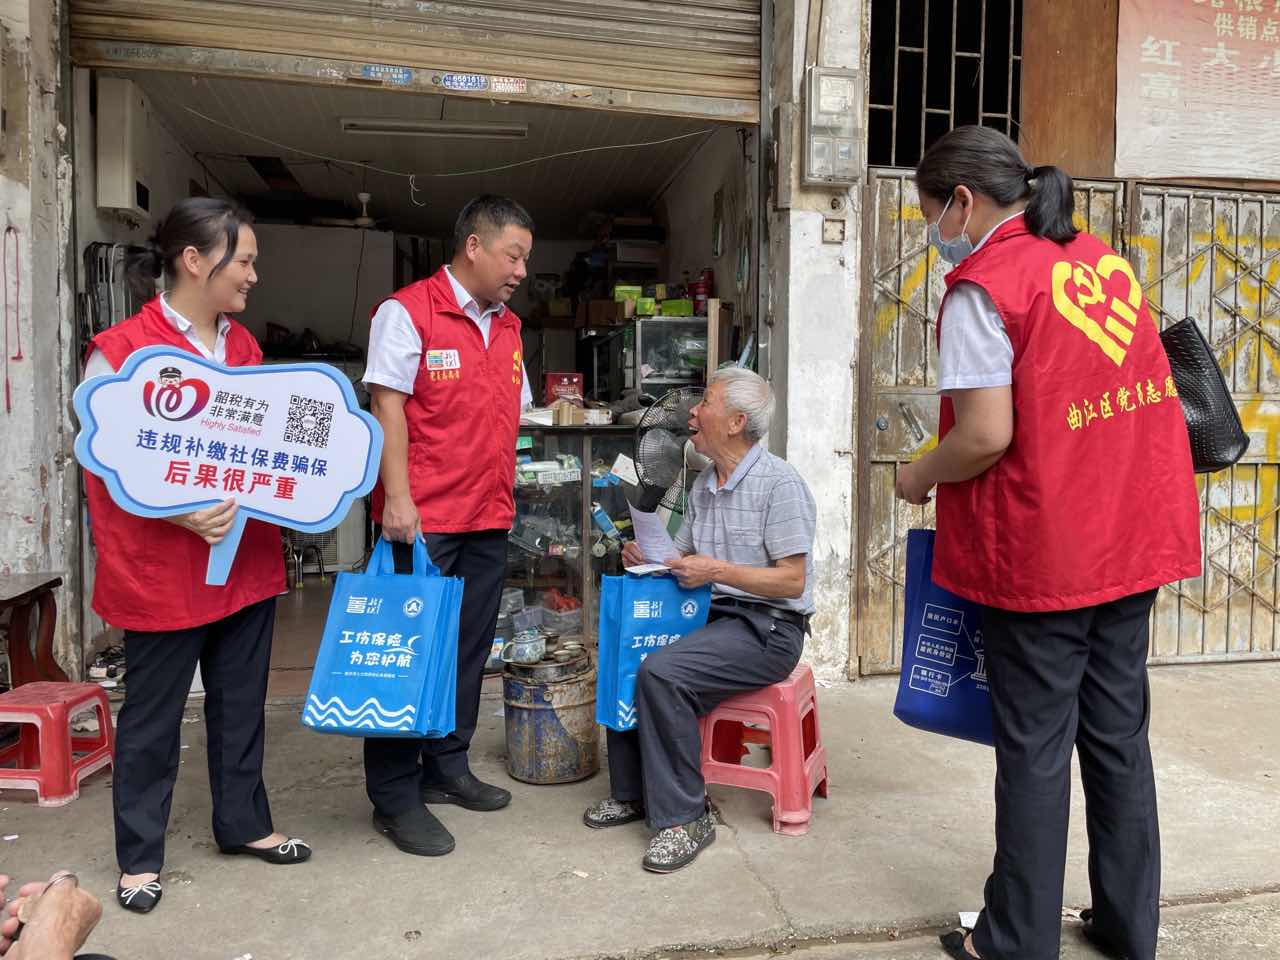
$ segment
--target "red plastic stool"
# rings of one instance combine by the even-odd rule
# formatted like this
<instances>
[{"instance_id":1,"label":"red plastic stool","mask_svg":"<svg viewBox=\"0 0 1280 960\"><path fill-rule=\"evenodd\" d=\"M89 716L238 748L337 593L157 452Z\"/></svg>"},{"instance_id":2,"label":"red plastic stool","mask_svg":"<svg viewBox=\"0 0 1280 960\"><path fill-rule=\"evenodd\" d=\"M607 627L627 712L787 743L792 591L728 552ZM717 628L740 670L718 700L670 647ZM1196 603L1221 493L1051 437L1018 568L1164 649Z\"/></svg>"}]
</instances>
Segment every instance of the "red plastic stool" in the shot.
<instances>
[{"instance_id":1,"label":"red plastic stool","mask_svg":"<svg viewBox=\"0 0 1280 960\"><path fill-rule=\"evenodd\" d=\"M87 683L32 682L0 695L0 722L23 724L18 742L0 752L0 788L34 789L40 806L62 806L77 798L81 781L96 771L113 764L114 732L107 695L99 685ZM70 732L72 717L90 707L96 710L99 728L97 736L77 737Z\"/></svg>"},{"instance_id":2,"label":"red plastic stool","mask_svg":"<svg viewBox=\"0 0 1280 960\"><path fill-rule=\"evenodd\" d=\"M828 795L826 750L820 739L815 686L811 669L800 664L786 681L753 692L737 695L725 701L701 719L701 765L705 782L769 791L773 798L772 818L774 832L797 837L808 832L814 791L824 798ZM757 740L755 730L769 731L772 759L769 769L740 765L747 751L743 740ZM744 724L755 725L751 731Z\"/></svg>"}]
</instances>

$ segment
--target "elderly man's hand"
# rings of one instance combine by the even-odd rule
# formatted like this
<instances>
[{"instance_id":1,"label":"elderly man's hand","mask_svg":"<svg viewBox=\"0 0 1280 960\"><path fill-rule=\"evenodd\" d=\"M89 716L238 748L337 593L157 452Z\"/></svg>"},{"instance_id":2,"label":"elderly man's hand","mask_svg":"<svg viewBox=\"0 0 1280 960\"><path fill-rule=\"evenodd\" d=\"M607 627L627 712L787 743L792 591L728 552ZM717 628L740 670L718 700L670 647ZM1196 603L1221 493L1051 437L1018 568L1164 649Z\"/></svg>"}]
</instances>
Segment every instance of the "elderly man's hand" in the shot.
<instances>
[{"instance_id":1,"label":"elderly man's hand","mask_svg":"<svg viewBox=\"0 0 1280 960\"><path fill-rule=\"evenodd\" d=\"M698 554L694 554L677 559L668 561L667 565L673 573L681 587L688 589L696 588L719 580L724 566L720 561Z\"/></svg>"},{"instance_id":2,"label":"elderly man's hand","mask_svg":"<svg viewBox=\"0 0 1280 960\"><path fill-rule=\"evenodd\" d=\"M623 546L622 555L624 565L629 567L643 565L646 561L643 552L636 541L629 541Z\"/></svg>"},{"instance_id":3,"label":"elderly man's hand","mask_svg":"<svg viewBox=\"0 0 1280 960\"><path fill-rule=\"evenodd\" d=\"M95 897L80 888L75 877L66 871L59 871L52 876L48 884L29 884L20 889L18 899L9 905L4 925L3 955L14 960L59 960L71 957L83 944L101 917L101 905ZM31 914L22 932L21 940L15 943L11 939L18 925L15 921L20 912Z\"/></svg>"}]
</instances>

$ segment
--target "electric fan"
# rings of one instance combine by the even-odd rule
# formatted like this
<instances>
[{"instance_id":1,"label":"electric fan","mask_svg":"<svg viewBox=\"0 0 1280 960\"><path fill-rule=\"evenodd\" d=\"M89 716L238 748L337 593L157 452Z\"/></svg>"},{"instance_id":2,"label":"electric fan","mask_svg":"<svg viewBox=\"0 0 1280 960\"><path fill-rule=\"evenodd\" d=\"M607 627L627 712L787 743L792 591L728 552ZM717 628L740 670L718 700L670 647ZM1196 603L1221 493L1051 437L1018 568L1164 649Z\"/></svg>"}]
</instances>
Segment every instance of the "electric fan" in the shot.
<instances>
[{"instance_id":1,"label":"electric fan","mask_svg":"<svg viewBox=\"0 0 1280 960\"><path fill-rule=\"evenodd\" d=\"M646 410L637 425L635 466L639 484L635 508L650 513L660 506L672 511L682 511L683 498L688 482L711 462L695 450L690 439L692 433L688 423L691 409L702 399L703 389L686 387L668 392Z\"/></svg>"}]
</instances>

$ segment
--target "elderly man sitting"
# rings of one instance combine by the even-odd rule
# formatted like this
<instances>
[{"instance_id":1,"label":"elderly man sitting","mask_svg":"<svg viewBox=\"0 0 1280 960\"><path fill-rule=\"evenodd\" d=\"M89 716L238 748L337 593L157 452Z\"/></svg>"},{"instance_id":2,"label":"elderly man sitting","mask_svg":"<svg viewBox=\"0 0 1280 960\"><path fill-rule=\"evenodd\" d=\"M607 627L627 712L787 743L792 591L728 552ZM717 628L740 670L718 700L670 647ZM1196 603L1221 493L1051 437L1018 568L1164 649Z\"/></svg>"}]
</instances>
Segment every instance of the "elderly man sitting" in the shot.
<instances>
[{"instance_id":1,"label":"elderly man sitting","mask_svg":"<svg viewBox=\"0 0 1280 960\"><path fill-rule=\"evenodd\" d=\"M787 462L767 452L758 442L768 429L775 405L770 385L754 372L738 368L717 370L690 418L695 448L714 463L690 490L684 523L674 542L683 557L668 563L681 586L693 588L712 583L713 600L707 626L648 656L639 669L636 685L637 730L607 733L611 794L584 813L586 826L603 829L645 819L654 833L642 863L646 870L665 874L686 866L715 838L701 773L699 718L731 695L768 686L787 678L798 662L813 609L810 582L817 506L805 482ZM646 562L636 544L630 543L623 554L628 566Z\"/></svg>"}]
</instances>

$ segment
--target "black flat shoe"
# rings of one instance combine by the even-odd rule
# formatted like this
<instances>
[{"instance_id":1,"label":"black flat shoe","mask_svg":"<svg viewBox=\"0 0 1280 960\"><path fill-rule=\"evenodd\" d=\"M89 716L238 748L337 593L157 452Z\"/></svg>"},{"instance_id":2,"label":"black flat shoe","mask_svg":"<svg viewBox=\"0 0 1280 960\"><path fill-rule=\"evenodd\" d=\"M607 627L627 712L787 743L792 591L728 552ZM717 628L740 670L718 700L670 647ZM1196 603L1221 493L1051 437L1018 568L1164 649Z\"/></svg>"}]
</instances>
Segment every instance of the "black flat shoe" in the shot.
<instances>
[{"instance_id":1,"label":"black flat shoe","mask_svg":"<svg viewBox=\"0 0 1280 960\"><path fill-rule=\"evenodd\" d=\"M1094 921L1094 911L1090 908L1083 909L1080 915L1082 922L1082 934L1093 947L1112 960L1126 960L1127 955L1123 949L1114 943L1097 930Z\"/></svg>"},{"instance_id":2,"label":"black flat shoe","mask_svg":"<svg viewBox=\"0 0 1280 960\"><path fill-rule=\"evenodd\" d=\"M275 865L291 865L305 862L310 859L312 851L308 844L298 838L290 838L276 846L265 848L258 848L247 845L221 849L221 853L229 855L248 855Z\"/></svg>"},{"instance_id":3,"label":"black flat shoe","mask_svg":"<svg viewBox=\"0 0 1280 960\"><path fill-rule=\"evenodd\" d=\"M144 914L151 912L162 899L162 886L158 879L147 883L134 886L125 887L118 881L116 895L118 903L125 909L135 913Z\"/></svg>"},{"instance_id":4,"label":"black flat shoe","mask_svg":"<svg viewBox=\"0 0 1280 960\"><path fill-rule=\"evenodd\" d=\"M511 793L505 789L484 783L469 772L461 776L437 784L423 785L421 789L421 799L424 804L454 804L473 811L495 811L505 807L511 802Z\"/></svg>"},{"instance_id":5,"label":"black flat shoe","mask_svg":"<svg viewBox=\"0 0 1280 960\"><path fill-rule=\"evenodd\" d=\"M982 960L977 955L967 951L965 947L965 940L972 931L963 928L940 936L940 942L944 949L953 960Z\"/></svg>"},{"instance_id":6,"label":"black flat shoe","mask_svg":"<svg viewBox=\"0 0 1280 960\"><path fill-rule=\"evenodd\" d=\"M455 841L453 837L438 819L423 807L415 807L397 816L387 816L375 811L372 818L375 830L389 837L402 852L419 856L441 856L450 853L455 847Z\"/></svg>"}]
</instances>

